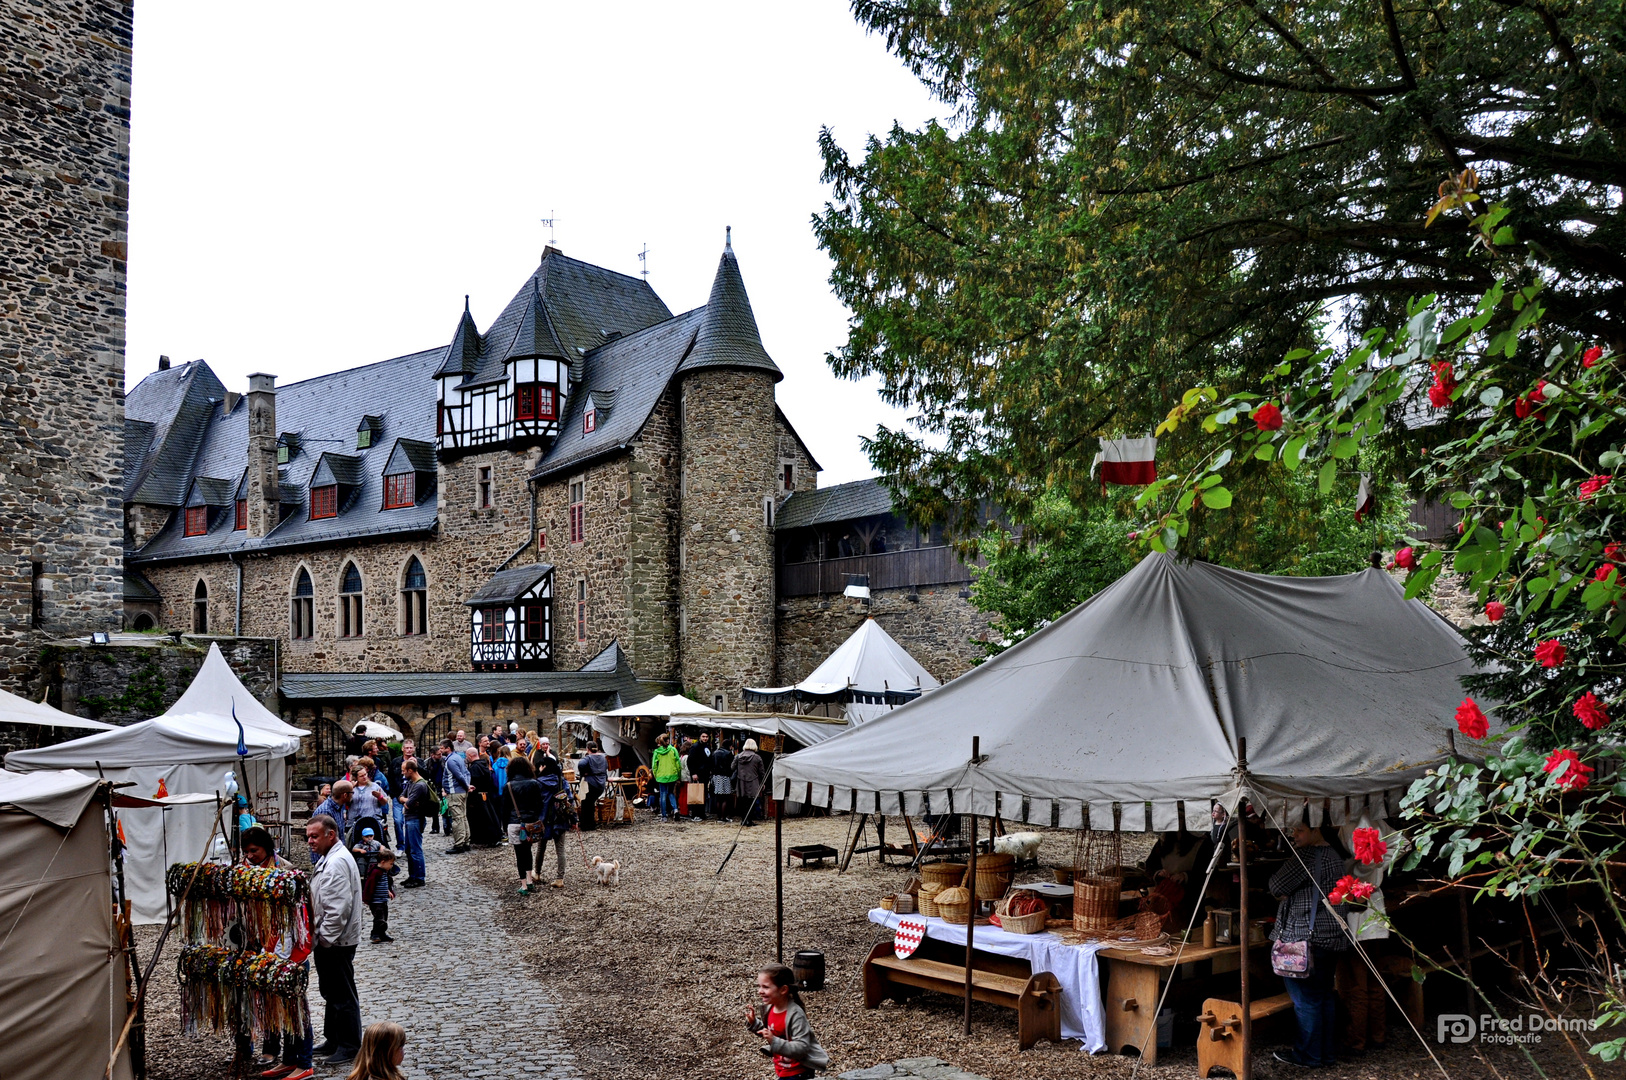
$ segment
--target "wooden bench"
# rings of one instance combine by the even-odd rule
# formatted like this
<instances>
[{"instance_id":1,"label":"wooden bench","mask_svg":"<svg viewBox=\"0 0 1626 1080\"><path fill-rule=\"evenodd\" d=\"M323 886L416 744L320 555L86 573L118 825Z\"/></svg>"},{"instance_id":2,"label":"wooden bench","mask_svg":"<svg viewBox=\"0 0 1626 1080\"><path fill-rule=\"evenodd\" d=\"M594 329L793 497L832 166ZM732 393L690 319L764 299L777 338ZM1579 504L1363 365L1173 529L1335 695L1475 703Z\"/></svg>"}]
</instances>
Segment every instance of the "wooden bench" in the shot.
<instances>
[{"instance_id":1,"label":"wooden bench","mask_svg":"<svg viewBox=\"0 0 1626 1080\"><path fill-rule=\"evenodd\" d=\"M788 848L786 866L790 865L792 859L797 859L801 861L803 870L807 869L810 861L822 867L825 859L838 857L839 852L832 847L821 844L813 844Z\"/></svg>"},{"instance_id":2,"label":"wooden bench","mask_svg":"<svg viewBox=\"0 0 1626 1080\"><path fill-rule=\"evenodd\" d=\"M1049 971L1024 977L975 968L972 973L972 999L1017 1011L1019 1047L1025 1051L1042 1038L1057 1043L1060 1039L1059 980ZM963 965L916 957L906 959L895 956L893 941L876 943L863 967L866 1008L874 1009L887 997L903 1003L917 990L931 990L964 999L966 974Z\"/></svg>"},{"instance_id":3,"label":"wooden bench","mask_svg":"<svg viewBox=\"0 0 1626 1080\"><path fill-rule=\"evenodd\" d=\"M1203 1004L1203 1011L1196 1018L1201 1027L1197 1040L1198 1078L1207 1078L1215 1067L1228 1069L1235 1077L1242 1076L1241 1003L1209 997ZM1256 1025L1263 1019L1292 1009L1292 1001L1287 993L1250 1001L1251 1022Z\"/></svg>"}]
</instances>

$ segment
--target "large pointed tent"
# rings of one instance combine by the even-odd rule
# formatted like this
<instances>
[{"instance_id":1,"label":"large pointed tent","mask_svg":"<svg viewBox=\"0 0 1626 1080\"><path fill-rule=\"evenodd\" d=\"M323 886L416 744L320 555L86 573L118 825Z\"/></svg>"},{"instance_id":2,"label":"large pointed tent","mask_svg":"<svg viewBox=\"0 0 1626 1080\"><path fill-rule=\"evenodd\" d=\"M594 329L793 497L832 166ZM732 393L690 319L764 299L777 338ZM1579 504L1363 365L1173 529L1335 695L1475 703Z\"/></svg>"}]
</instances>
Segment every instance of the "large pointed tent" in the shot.
<instances>
[{"instance_id":1,"label":"large pointed tent","mask_svg":"<svg viewBox=\"0 0 1626 1080\"><path fill-rule=\"evenodd\" d=\"M66 713L41 702L37 703L0 689L0 723L22 724L37 727L90 730L112 730L115 725Z\"/></svg>"},{"instance_id":2,"label":"large pointed tent","mask_svg":"<svg viewBox=\"0 0 1626 1080\"><path fill-rule=\"evenodd\" d=\"M5 759L6 769L16 772L74 769L95 773L99 768L108 780L133 782L132 794L151 796L162 779L169 793L221 791L230 771L260 817L286 818L290 800L289 762L307 731L285 724L253 697L232 672L217 645L213 644L196 677L172 708L159 717L44 748L11 752ZM196 860L202 853L213 824L213 807L193 804L126 821L127 857L126 882L137 922L161 922L167 915L163 876L168 863Z\"/></svg>"},{"instance_id":3,"label":"large pointed tent","mask_svg":"<svg viewBox=\"0 0 1626 1080\"><path fill-rule=\"evenodd\" d=\"M1476 753L1469 740L1454 737L1453 713L1463 694L1459 678L1474 671L1458 632L1378 569L1341 577L1296 578L1258 575L1156 555L1037 634L941 689L776 764L775 792L846 810L973 813L1065 827L1111 828L1116 806L1125 830L1174 829L1184 803L1187 822L1205 821L1211 799L1231 805L1244 790L1282 819L1307 809L1318 824L1325 808L1335 822L1364 808L1392 811L1409 783L1456 752ZM971 762L972 738L980 738L980 758ZM1246 769L1239 768L1240 741L1246 739Z\"/></svg>"},{"instance_id":4,"label":"large pointed tent","mask_svg":"<svg viewBox=\"0 0 1626 1080\"><path fill-rule=\"evenodd\" d=\"M747 701L770 704L831 702L844 705L844 718L855 725L871 719L942 684L872 618L867 618L852 635L804 679L792 686L744 689Z\"/></svg>"}]
</instances>

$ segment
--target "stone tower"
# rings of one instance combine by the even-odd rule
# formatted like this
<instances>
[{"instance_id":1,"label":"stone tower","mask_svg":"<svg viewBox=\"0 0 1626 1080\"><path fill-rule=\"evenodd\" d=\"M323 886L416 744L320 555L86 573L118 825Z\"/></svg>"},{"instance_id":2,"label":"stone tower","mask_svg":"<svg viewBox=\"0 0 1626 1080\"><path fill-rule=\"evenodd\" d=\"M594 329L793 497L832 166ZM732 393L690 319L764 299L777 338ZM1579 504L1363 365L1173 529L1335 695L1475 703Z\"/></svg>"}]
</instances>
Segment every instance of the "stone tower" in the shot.
<instances>
[{"instance_id":1,"label":"stone tower","mask_svg":"<svg viewBox=\"0 0 1626 1080\"><path fill-rule=\"evenodd\" d=\"M16 689L29 672L39 645L47 638L119 629L122 610L122 508L124 347L132 4L115 0L13 0L5 8L7 46L0 68L0 99L6 102L1 136L9 161L0 174L0 431L0 683Z\"/></svg>"},{"instance_id":2,"label":"stone tower","mask_svg":"<svg viewBox=\"0 0 1626 1080\"><path fill-rule=\"evenodd\" d=\"M679 366L682 485L679 538L680 626L683 688L697 693L704 704L715 705L719 696L728 708L739 708L742 686L771 684L774 673L775 595L771 518L776 490L775 384L783 377L763 346L729 236L694 345Z\"/></svg>"}]
</instances>

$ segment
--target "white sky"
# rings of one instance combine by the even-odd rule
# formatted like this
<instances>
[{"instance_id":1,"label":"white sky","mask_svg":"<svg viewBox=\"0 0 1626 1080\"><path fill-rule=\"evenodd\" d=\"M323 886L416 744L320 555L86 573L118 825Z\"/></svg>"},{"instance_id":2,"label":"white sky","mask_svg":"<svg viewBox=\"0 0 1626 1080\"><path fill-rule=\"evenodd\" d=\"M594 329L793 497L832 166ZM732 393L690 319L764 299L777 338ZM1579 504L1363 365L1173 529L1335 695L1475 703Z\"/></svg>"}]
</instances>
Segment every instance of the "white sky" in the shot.
<instances>
[{"instance_id":1,"label":"white sky","mask_svg":"<svg viewBox=\"0 0 1626 1080\"><path fill-rule=\"evenodd\" d=\"M816 134L827 123L850 152L897 121L910 128L947 111L834 0L577 3L202 3L156 0L136 5L127 370L132 387L167 353L176 364L203 357L230 388L244 391L248 372L270 371L283 383L443 344L452 336L466 292L483 331L532 271L550 234L538 219L556 216L556 243L566 254L634 275L647 242L651 284L675 313L705 303L728 224L734 243L765 345L785 374L778 400L825 469L824 486L873 474L857 437L904 419L878 399L874 384L837 381L823 357L844 342L847 312L828 290L829 261L813 239L809 217L824 204Z\"/></svg>"}]
</instances>

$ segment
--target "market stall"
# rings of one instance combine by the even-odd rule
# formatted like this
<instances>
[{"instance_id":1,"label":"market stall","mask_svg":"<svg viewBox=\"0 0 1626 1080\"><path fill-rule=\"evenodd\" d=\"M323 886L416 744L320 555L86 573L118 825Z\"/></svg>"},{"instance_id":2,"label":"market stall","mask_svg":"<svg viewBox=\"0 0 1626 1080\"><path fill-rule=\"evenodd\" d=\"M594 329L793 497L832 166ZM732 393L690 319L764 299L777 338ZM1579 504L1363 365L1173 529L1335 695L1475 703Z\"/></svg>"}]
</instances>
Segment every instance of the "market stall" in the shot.
<instances>
[{"instance_id":1,"label":"market stall","mask_svg":"<svg viewBox=\"0 0 1626 1080\"><path fill-rule=\"evenodd\" d=\"M797 714L818 706L839 707L841 718L852 724L861 724L942 685L939 681L872 618L867 618L853 634L802 681L791 686L744 689L745 701L781 707L791 705Z\"/></svg>"},{"instance_id":2,"label":"market stall","mask_svg":"<svg viewBox=\"0 0 1626 1080\"><path fill-rule=\"evenodd\" d=\"M76 769L100 773L135 795L152 796L163 792L227 793L234 784L254 815L272 827L286 820L289 803L289 765L307 731L285 724L255 699L235 676L214 644L193 682L172 708L159 717L53 746L9 753L4 764L13 773ZM139 816L125 823L129 857L126 883L137 923L164 922L169 909L164 880L164 867L182 858L194 858L214 826L212 806L179 805L157 815Z\"/></svg>"},{"instance_id":3,"label":"market stall","mask_svg":"<svg viewBox=\"0 0 1626 1080\"><path fill-rule=\"evenodd\" d=\"M1153 554L1128 574L1043 630L938 691L776 763L774 795L858 812L967 814L1076 829L1174 832L1185 823L1206 823L1215 804L1233 816L1244 799L1275 829L1305 818L1313 825L1392 815L1410 782L1453 756L1478 757L1478 747L1458 737L1451 717L1463 694L1460 679L1474 670L1458 632L1378 570L1330 578L1272 578ZM1244 1043L1248 1033L1246 940L1240 961ZM1247 892L1246 861L1241 864L1243 903Z\"/></svg>"}]
</instances>

